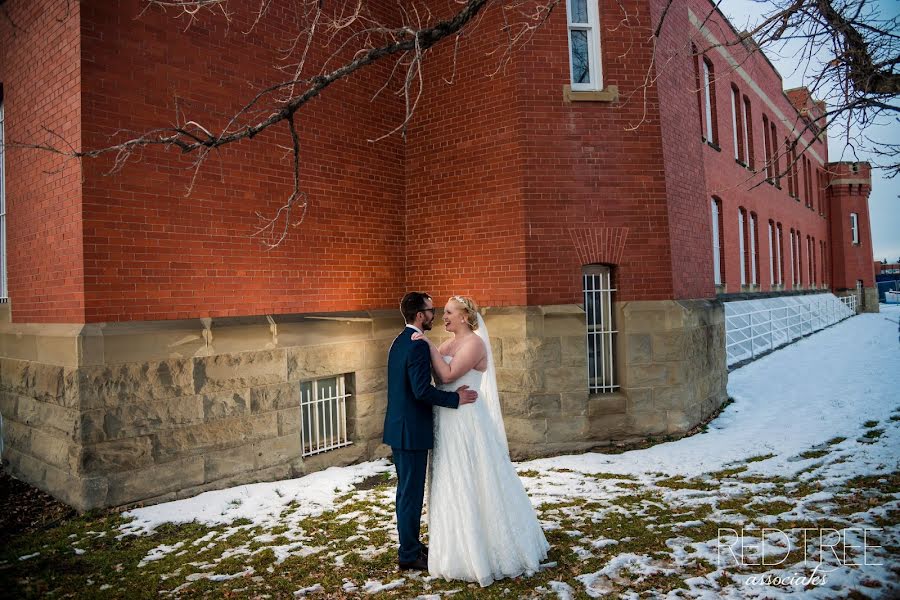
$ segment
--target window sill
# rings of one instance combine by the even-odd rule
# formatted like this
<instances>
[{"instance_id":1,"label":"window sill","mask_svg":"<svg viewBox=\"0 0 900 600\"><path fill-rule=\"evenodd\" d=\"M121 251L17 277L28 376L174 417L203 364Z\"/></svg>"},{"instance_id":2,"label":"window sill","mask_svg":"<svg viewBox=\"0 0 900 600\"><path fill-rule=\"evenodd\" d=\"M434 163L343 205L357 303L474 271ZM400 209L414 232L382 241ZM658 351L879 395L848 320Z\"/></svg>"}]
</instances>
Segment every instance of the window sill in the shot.
<instances>
[{"instance_id":1,"label":"window sill","mask_svg":"<svg viewBox=\"0 0 900 600\"><path fill-rule=\"evenodd\" d=\"M571 85L567 84L563 86L563 97L566 102L615 102L619 100L618 85L608 85L604 90L588 91L580 91L572 90Z\"/></svg>"},{"instance_id":2,"label":"window sill","mask_svg":"<svg viewBox=\"0 0 900 600\"><path fill-rule=\"evenodd\" d=\"M721 152L721 149L719 145L714 142L703 140L707 146L718 152Z\"/></svg>"}]
</instances>

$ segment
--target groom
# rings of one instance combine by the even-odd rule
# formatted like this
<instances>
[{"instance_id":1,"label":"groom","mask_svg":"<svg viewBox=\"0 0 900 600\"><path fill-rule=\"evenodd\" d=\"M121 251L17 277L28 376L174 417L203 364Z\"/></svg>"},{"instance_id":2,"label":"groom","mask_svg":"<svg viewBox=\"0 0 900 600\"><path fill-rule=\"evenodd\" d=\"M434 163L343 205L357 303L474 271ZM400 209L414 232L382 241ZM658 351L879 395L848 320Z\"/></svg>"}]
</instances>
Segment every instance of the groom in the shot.
<instances>
[{"instance_id":1,"label":"groom","mask_svg":"<svg viewBox=\"0 0 900 600\"><path fill-rule=\"evenodd\" d=\"M431 297L424 292L409 292L402 299L400 308L407 326L397 337L390 348L388 362L388 400L383 439L384 443L391 446L398 479L396 498L396 513L400 544L399 553L399 566L401 570L428 570L427 548L420 543L419 538L428 453L433 446L432 405L454 408L476 401L477 393L463 385L454 392L439 391L431 383L431 364L429 346L424 340L414 341L410 338L415 332L423 333L431 329L435 311Z\"/></svg>"}]
</instances>

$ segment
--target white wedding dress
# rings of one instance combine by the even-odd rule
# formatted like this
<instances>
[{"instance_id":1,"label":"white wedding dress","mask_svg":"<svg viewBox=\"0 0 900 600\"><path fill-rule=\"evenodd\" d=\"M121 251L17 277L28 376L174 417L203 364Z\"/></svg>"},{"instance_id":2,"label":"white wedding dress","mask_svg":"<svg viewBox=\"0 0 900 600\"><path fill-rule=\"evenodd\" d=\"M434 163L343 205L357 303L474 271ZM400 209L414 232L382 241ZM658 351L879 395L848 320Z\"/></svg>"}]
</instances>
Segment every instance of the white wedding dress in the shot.
<instances>
[{"instance_id":1,"label":"white wedding dress","mask_svg":"<svg viewBox=\"0 0 900 600\"><path fill-rule=\"evenodd\" d=\"M529 498L510 460L496 393L496 383L489 343L480 315L478 332L487 345L489 360L485 373L473 369L452 383L441 385L441 389L452 391L463 385L480 392L477 402L454 409L434 407L434 445L429 466L428 520L429 538L429 574L451 580L474 581L485 587L497 579L535 573L546 556L549 547ZM448 363L452 357L443 357Z\"/></svg>"}]
</instances>

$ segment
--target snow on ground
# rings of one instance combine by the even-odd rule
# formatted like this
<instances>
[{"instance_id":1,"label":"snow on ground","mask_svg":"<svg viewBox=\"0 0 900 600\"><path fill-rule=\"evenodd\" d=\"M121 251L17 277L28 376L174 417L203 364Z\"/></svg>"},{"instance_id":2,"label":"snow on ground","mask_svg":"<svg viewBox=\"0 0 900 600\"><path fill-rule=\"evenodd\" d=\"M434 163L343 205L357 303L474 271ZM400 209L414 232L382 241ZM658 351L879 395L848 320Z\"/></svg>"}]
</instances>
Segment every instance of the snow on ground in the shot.
<instances>
[{"instance_id":1,"label":"snow on ground","mask_svg":"<svg viewBox=\"0 0 900 600\"><path fill-rule=\"evenodd\" d=\"M733 400L702 434L616 455L593 453L529 461L516 465L554 550L534 580L518 579L515 594L572 598L575 594L699 598L841 598L853 592L874 598L900 594L898 459L900 455L900 306L882 306L882 313L855 316L730 373L728 391ZM344 468L333 468L295 480L242 486L127 512L134 520L121 527L121 535L144 535L164 523L196 523L227 528L187 542L186 548L252 534L253 538L206 562L189 563L204 572L223 562L270 552L269 575L286 560L312 560L347 577L333 588L323 588L321 582L306 580L294 595L314 597L317 593L383 593L436 598L459 591L459 582L447 583L414 574L392 577L396 533L393 518L393 467L385 460ZM179 544L161 545L147 553L142 565L171 559ZM833 528L840 538L812 539L800 538L797 527ZM186 575L181 566L170 575L179 592L207 575ZM384 483L373 489L355 490L354 483L384 473ZM853 565L838 550L858 559L864 545L869 545L866 565ZM229 571L222 581L253 572L250 565ZM785 559L778 565L752 563L773 555ZM826 581L811 584L808 578L821 571ZM265 583L260 564L253 581Z\"/></svg>"},{"instance_id":2,"label":"snow on ground","mask_svg":"<svg viewBox=\"0 0 900 600\"><path fill-rule=\"evenodd\" d=\"M851 441L863 433L862 420L886 421L893 409L900 406L900 346L896 324L900 315L900 305L881 305L881 313L859 315L814 334L730 373L728 380L728 395L736 401L713 421L705 434L617 455L589 454L551 458L523 463L530 468L567 468L584 472L599 471L624 474L661 473L672 475L694 476L721 469L732 463L755 455L776 454L774 458L752 464L752 472L785 476L809 466L808 462L792 461L794 455L838 436L850 438L844 447L859 454L841 470L852 469L855 474L874 473L883 465L896 470L898 458L897 429L888 431L891 444L860 445Z\"/></svg>"}]
</instances>

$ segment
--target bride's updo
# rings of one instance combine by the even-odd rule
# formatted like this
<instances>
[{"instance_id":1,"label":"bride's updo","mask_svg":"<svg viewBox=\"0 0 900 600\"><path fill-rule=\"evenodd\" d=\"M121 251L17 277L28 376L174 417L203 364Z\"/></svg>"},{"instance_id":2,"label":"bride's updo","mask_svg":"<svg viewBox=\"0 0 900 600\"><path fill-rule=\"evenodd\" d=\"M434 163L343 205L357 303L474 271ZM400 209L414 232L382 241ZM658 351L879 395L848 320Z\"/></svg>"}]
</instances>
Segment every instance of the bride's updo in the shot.
<instances>
[{"instance_id":1,"label":"bride's updo","mask_svg":"<svg viewBox=\"0 0 900 600\"><path fill-rule=\"evenodd\" d=\"M479 308L475 300L470 297L464 296L453 296L451 298L465 315L466 322L470 329L474 331L478 329L478 318Z\"/></svg>"}]
</instances>

